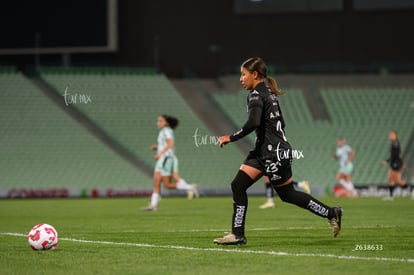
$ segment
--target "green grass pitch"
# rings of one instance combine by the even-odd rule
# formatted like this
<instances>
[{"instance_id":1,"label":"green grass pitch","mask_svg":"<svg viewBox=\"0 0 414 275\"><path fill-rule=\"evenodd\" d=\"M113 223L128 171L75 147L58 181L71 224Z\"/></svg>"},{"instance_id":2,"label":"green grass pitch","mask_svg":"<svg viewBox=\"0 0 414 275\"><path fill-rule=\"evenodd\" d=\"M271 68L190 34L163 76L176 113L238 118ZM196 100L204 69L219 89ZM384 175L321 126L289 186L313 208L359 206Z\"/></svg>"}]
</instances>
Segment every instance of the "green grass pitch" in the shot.
<instances>
[{"instance_id":1,"label":"green grass pitch","mask_svg":"<svg viewBox=\"0 0 414 275\"><path fill-rule=\"evenodd\" d=\"M230 229L232 202L231 197L205 197L189 201L185 198L162 198L157 212L141 212L140 208L147 205L149 198L0 200L0 274L300 274L412 274L414 270L414 201L409 198L397 198L393 201L384 201L380 198L343 199L328 197L321 200L330 205L341 205L344 209L342 232L337 238L333 238L327 221L293 205L287 204L276 198L276 208L261 210L258 206L265 201L264 197L250 197L246 226L247 247L215 246L212 240ZM59 234L59 246L53 251L33 251L29 248L26 236L31 227L39 223L48 223L54 226Z\"/></svg>"}]
</instances>

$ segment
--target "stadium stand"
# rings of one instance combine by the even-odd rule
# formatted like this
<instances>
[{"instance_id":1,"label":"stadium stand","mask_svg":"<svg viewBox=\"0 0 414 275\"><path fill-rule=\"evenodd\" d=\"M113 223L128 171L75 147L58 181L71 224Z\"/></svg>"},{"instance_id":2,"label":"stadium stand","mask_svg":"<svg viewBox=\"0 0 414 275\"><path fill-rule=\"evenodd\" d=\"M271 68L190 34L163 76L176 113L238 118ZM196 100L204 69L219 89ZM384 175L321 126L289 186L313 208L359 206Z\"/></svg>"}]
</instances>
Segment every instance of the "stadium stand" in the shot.
<instances>
[{"instance_id":1,"label":"stadium stand","mask_svg":"<svg viewBox=\"0 0 414 275\"><path fill-rule=\"evenodd\" d=\"M332 124L338 126L338 131L342 131L346 137L355 149L358 155L355 160L355 165L359 171L358 176L358 182L363 183L377 183L384 182L384 172L380 170L379 160L386 159L389 155L388 131L393 128L398 132L401 145L403 150L407 147L411 134L414 130L414 124L412 119L414 114L414 108L411 106L414 99L414 89L397 87L383 88L372 87L368 88L359 88L344 88L322 89L321 94L329 110L332 120Z\"/></svg>"},{"instance_id":2,"label":"stadium stand","mask_svg":"<svg viewBox=\"0 0 414 275\"><path fill-rule=\"evenodd\" d=\"M34 85L35 81L21 74L13 67L1 67L0 71L1 109L0 123L3 134L0 140L1 183L0 189L15 188L133 188L151 190L152 184L151 173L154 163L154 153L148 149L150 145L156 143L157 136L156 119L159 114L170 114L179 118L180 123L176 131L176 150L180 163L180 175L190 182L198 183L205 194L222 194L229 191L229 184L245 156L245 147L231 146L219 150L216 137L207 126L211 114L204 108L202 112L194 112L202 103L197 95L191 99L182 97L205 87L204 95L213 102L219 115L213 117L227 116L228 120L221 127L220 132L228 128L229 132L242 125L246 119L246 91L241 91L238 81L228 81L232 76L221 80L220 88L215 89L218 81L190 80L192 89L181 94L167 77L150 68L132 68L88 67L76 68L44 67L38 68L39 79L53 91L60 103L53 102L39 86ZM380 162L389 155L388 131L392 128L398 131L403 150L408 147L414 132L414 89L412 84L380 86L353 80L354 85L341 85L350 79L338 80L304 83L297 77L290 83L288 77L282 81L287 87L280 101L286 124L287 136L299 158L294 161L294 175L296 180L309 180L319 195L333 187L338 165L333 158L337 138L342 135L356 151L355 168L353 180L357 185L385 184L387 169L381 167ZM68 109L73 109L139 160L140 168L91 133L84 125L69 115ZM326 116L315 116L309 105L309 97L313 97L313 104L319 104L327 112ZM253 145L254 133L246 139ZM262 191L263 186L256 183L256 190ZM308 94L310 85L314 91Z\"/></svg>"},{"instance_id":3,"label":"stadium stand","mask_svg":"<svg viewBox=\"0 0 414 275\"><path fill-rule=\"evenodd\" d=\"M286 123L286 130L288 138L294 149L303 152L303 158L294 160L294 176L296 180L308 180L315 186L322 187L326 190L330 190L335 183L335 176L339 165L333 159L337 138L343 136L356 151L355 166L353 181L358 185L382 184L386 182L387 169L380 167L381 160L387 158L389 153L388 131L395 128L398 132L403 150L407 147L411 134L414 130L414 124L412 120L414 113L414 88L379 88L375 87L367 88L350 87L334 88L322 88L318 91L326 106L330 120L314 120L304 97L304 90L292 87L285 90L286 94L279 98ZM246 119L246 114L240 110L246 109L246 90L235 93L221 91L213 95L214 100L233 121L237 125L242 125ZM254 139L253 133L249 138L253 145Z\"/></svg>"},{"instance_id":4,"label":"stadium stand","mask_svg":"<svg viewBox=\"0 0 414 275\"><path fill-rule=\"evenodd\" d=\"M151 186L152 180L148 175L144 174L113 152L74 120L48 98L22 74L10 71L0 73L0 108L1 112L0 121L2 132L0 139L0 189L19 188L73 188L77 189L88 188L111 188L116 187L133 188L139 185L144 186Z\"/></svg>"},{"instance_id":5,"label":"stadium stand","mask_svg":"<svg viewBox=\"0 0 414 275\"><path fill-rule=\"evenodd\" d=\"M63 69L49 70L40 69L40 75L48 83L64 98L66 90L66 96L87 95L92 101L87 104L77 102L72 104L114 139L135 155L146 165L150 167L154 165L154 152L149 150L150 145L156 143L158 132L156 121L158 115L165 114L176 116L180 122L175 132L176 144L176 151L180 164L180 175L188 181L199 184L202 189L204 185L213 188L223 188L227 189L233 174L227 171L236 171L243 156L240 151L233 147L228 148L226 154L219 154L219 149L216 143L217 139L197 117L165 76L161 74L144 74L137 71L131 71L114 69L110 72L97 70L84 73L73 70L68 72Z\"/></svg>"}]
</instances>

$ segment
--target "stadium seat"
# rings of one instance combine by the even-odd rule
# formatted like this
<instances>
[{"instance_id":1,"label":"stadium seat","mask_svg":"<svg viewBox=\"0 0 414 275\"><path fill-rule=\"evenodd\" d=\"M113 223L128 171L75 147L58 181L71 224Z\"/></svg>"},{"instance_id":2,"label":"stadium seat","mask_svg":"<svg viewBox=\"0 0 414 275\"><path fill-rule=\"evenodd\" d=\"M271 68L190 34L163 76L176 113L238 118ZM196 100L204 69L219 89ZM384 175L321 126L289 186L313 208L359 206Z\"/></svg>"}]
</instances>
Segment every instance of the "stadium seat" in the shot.
<instances>
[{"instance_id":1,"label":"stadium seat","mask_svg":"<svg viewBox=\"0 0 414 275\"><path fill-rule=\"evenodd\" d=\"M413 101L414 88L380 88L337 87L320 89L320 94L326 105L330 121L318 121L313 119L305 100L303 93L300 89L288 89L285 95L279 99L286 123L286 130L287 136L294 149L303 150L304 158L294 161L294 179L299 180L307 180L316 185L329 188L334 186L338 165L333 158L336 148L336 139L341 136L345 137L350 145L356 150L356 156L354 162L355 167L353 181L357 184L385 183L387 170L381 167L380 162L389 156L389 143L387 137L389 129L397 129L403 150L407 145L410 136L414 129L412 121L414 110L410 105ZM246 113L240 112L246 104L246 94L244 90L238 93L217 93L213 95L214 100L233 121L237 125L242 125L246 118ZM254 142L253 134L249 141Z\"/></svg>"},{"instance_id":2,"label":"stadium seat","mask_svg":"<svg viewBox=\"0 0 414 275\"><path fill-rule=\"evenodd\" d=\"M25 77L19 73L0 73L0 108L1 112L0 121L2 132L0 139L0 170L1 178L0 189L17 188L69 188L73 189L118 187L127 188L132 188L140 186L150 186L152 182L151 178L134 167L112 151L69 116L49 99L34 85Z\"/></svg>"},{"instance_id":3,"label":"stadium seat","mask_svg":"<svg viewBox=\"0 0 414 275\"><path fill-rule=\"evenodd\" d=\"M156 125L157 116L164 114L176 116L179 120L179 125L175 132L175 143L176 151L180 164L180 175L188 181L197 183L201 186L216 187L228 187L233 175L232 171L236 171L243 157L240 151L233 147L228 147L225 154L219 152L218 146L214 144L215 138L201 121L193 113L191 109L165 76L161 74L145 74L138 72L119 73L116 68L105 73L69 74L63 70L59 73L50 73L46 71L41 71L41 77L63 96L66 91L73 94L88 94L92 99L91 104L73 104L77 108L97 125L130 151L149 167L153 167L155 163L153 157L155 153L149 150L150 145L156 143L158 132ZM196 130L201 140L201 144L195 144L195 136Z\"/></svg>"}]
</instances>

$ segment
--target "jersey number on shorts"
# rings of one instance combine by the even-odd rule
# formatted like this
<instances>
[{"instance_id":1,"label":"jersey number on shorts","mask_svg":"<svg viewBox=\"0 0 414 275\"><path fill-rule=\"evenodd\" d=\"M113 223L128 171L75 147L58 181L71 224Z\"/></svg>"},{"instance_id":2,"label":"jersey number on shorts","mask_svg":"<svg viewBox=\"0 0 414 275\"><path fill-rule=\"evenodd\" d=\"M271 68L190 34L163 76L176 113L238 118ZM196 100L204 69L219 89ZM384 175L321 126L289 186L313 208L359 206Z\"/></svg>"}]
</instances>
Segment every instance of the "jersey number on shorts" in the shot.
<instances>
[{"instance_id":1,"label":"jersey number on shorts","mask_svg":"<svg viewBox=\"0 0 414 275\"><path fill-rule=\"evenodd\" d=\"M271 162L271 160L266 160L266 164L265 165L266 169L266 173L271 174L275 174L278 170L278 166L281 166L281 163L277 161L278 162Z\"/></svg>"},{"instance_id":2,"label":"jersey number on shorts","mask_svg":"<svg viewBox=\"0 0 414 275\"><path fill-rule=\"evenodd\" d=\"M278 175L276 173L279 169L278 170L278 166L281 166L281 164L279 161L273 162L270 160L266 160L265 167L266 171L266 175L269 177L270 181L276 181L282 178Z\"/></svg>"}]
</instances>

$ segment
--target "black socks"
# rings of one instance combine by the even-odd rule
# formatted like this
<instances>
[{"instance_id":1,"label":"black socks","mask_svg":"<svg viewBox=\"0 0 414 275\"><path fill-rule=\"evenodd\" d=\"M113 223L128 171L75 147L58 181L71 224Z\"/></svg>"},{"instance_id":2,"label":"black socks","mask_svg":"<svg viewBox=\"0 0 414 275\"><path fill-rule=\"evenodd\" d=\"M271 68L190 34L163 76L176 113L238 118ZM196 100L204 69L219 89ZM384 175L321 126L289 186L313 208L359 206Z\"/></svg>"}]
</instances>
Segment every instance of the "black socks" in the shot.
<instances>
[{"instance_id":1,"label":"black socks","mask_svg":"<svg viewBox=\"0 0 414 275\"><path fill-rule=\"evenodd\" d=\"M244 229L246 213L247 212L248 200L246 191L254 182L244 171L239 170L231 184L231 188L233 193L233 206L232 229L232 233L238 236L244 236Z\"/></svg>"},{"instance_id":2,"label":"black socks","mask_svg":"<svg viewBox=\"0 0 414 275\"><path fill-rule=\"evenodd\" d=\"M395 186L389 186L389 191L390 197L393 197L393 192L395 188Z\"/></svg>"},{"instance_id":3,"label":"black socks","mask_svg":"<svg viewBox=\"0 0 414 275\"><path fill-rule=\"evenodd\" d=\"M247 189L255 182L244 171L239 170L236 175L231 184L231 187L233 195L233 205L232 228L232 233L239 237L244 236L245 230L244 231L246 215L248 204ZM324 218L330 219L334 216L333 209L306 193L295 190L292 183L284 186L275 188L276 191L281 199L285 202L291 203L308 210L313 213Z\"/></svg>"},{"instance_id":4,"label":"black socks","mask_svg":"<svg viewBox=\"0 0 414 275\"><path fill-rule=\"evenodd\" d=\"M306 209L319 216L330 219L333 214L330 210L331 208L308 194L300 191L295 190L292 184L289 184L284 186L275 188L276 192L278 193L280 198L285 202L291 203L296 205L302 208Z\"/></svg>"}]
</instances>

